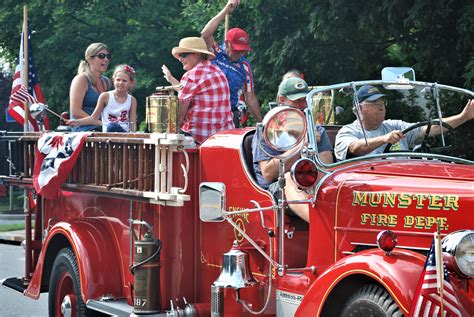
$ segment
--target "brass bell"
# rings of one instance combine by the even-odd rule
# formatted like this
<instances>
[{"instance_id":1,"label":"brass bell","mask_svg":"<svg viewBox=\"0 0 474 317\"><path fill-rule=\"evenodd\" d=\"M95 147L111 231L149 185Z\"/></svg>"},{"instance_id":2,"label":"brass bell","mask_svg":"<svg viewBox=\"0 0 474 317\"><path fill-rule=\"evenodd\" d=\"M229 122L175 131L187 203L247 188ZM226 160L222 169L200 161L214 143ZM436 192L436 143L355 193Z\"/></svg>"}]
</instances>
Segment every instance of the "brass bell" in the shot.
<instances>
[{"instance_id":1,"label":"brass bell","mask_svg":"<svg viewBox=\"0 0 474 317\"><path fill-rule=\"evenodd\" d=\"M252 275L249 265L248 254L237 249L238 245L237 241L234 241L234 244L231 250L223 255L223 262L222 271L218 279L212 284L217 287L230 288L238 289L247 287L255 285L257 282Z\"/></svg>"}]
</instances>

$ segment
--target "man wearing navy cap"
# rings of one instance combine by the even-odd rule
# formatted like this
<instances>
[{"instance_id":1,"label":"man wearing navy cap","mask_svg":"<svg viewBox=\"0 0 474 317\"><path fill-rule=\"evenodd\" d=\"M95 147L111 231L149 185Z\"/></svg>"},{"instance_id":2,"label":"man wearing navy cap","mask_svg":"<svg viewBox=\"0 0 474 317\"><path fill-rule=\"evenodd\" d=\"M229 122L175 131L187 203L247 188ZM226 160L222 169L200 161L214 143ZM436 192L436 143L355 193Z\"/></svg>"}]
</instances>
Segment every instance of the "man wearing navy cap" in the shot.
<instances>
[{"instance_id":1,"label":"man wearing navy cap","mask_svg":"<svg viewBox=\"0 0 474 317\"><path fill-rule=\"evenodd\" d=\"M250 39L248 33L239 28L232 28L227 33L223 46L219 46L214 39L213 35L226 15L231 13L237 6L241 0L229 0L225 7L214 17L208 22L201 32L201 36L205 40L208 47L216 56L212 61L215 64L224 72L229 83L231 108L234 115L234 123L235 127L240 127L240 114L238 108L238 104L241 94L244 96L245 102L257 121L261 121L262 117L258 100L255 94L253 84L253 75L251 65L245 57L245 54L251 50L249 43Z\"/></svg>"},{"instance_id":2,"label":"man wearing navy cap","mask_svg":"<svg viewBox=\"0 0 474 317\"><path fill-rule=\"evenodd\" d=\"M414 124L399 120L385 120L386 109L386 105L385 95L377 87L367 85L359 88L356 94L359 102L362 119L367 136L368 146L366 143L362 129L358 120L341 128L336 136L335 149L335 155L338 160L342 160L353 157L371 154L382 154L387 144L392 144L391 150L396 151L407 151L421 142L421 138L428 127L424 126L413 130L404 135L400 132ZM463 111L458 114L442 120L455 128L474 117L474 101L470 99ZM433 126L430 135L440 134L440 131Z\"/></svg>"}]
</instances>

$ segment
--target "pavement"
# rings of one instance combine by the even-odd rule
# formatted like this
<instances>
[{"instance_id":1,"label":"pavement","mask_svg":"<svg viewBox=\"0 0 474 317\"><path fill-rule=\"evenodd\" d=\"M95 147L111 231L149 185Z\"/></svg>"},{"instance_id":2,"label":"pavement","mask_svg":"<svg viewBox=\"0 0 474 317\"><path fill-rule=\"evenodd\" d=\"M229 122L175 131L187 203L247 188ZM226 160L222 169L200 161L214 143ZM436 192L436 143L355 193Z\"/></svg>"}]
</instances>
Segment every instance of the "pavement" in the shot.
<instances>
[{"instance_id":1,"label":"pavement","mask_svg":"<svg viewBox=\"0 0 474 317\"><path fill-rule=\"evenodd\" d=\"M25 230L16 230L14 231L0 232L0 243L8 243L21 244L24 239L25 241Z\"/></svg>"},{"instance_id":2,"label":"pavement","mask_svg":"<svg viewBox=\"0 0 474 317\"><path fill-rule=\"evenodd\" d=\"M9 243L20 244L24 239L25 241L25 231L24 229L22 230L16 230L12 231L0 232L0 243ZM23 223L24 221L24 214L0 214L0 222L16 223Z\"/></svg>"}]
</instances>

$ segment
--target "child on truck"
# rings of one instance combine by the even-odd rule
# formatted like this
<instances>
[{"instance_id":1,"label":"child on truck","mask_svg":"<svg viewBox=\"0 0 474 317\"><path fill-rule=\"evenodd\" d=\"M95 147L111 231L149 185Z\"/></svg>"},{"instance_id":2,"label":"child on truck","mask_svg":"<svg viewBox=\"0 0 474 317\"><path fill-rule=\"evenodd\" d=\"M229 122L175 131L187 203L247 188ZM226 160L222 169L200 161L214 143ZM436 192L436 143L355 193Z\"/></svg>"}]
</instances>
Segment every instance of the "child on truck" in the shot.
<instances>
[{"instance_id":1,"label":"child on truck","mask_svg":"<svg viewBox=\"0 0 474 317\"><path fill-rule=\"evenodd\" d=\"M102 125L104 132L136 132L136 116L137 100L129 92L135 83L135 71L131 66L123 64L115 67L113 75L113 82L115 89L110 91L101 93L99 97L97 105L93 113L89 116L84 118L66 121L69 126L95 125Z\"/></svg>"}]
</instances>

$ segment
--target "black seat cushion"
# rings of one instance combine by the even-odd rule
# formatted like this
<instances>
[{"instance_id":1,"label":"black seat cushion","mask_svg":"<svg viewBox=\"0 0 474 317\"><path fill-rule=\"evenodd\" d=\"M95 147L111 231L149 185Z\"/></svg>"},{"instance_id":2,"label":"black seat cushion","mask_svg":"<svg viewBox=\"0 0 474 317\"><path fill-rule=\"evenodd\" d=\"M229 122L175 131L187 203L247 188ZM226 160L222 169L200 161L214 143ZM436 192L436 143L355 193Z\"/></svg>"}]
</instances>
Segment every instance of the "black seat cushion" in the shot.
<instances>
[{"instance_id":1,"label":"black seat cushion","mask_svg":"<svg viewBox=\"0 0 474 317\"><path fill-rule=\"evenodd\" d=\"M246 166L250 174L254 180L256 180L254 171L253 166L252 142L255 131L255 130L248 132L244 137L243 144L243 158L244 156Z\"/></svg>"}]
</instances>

